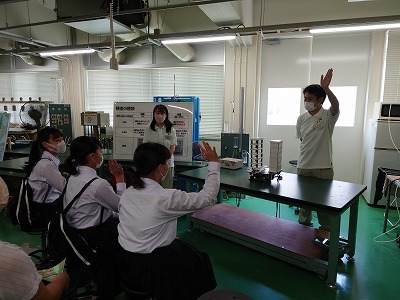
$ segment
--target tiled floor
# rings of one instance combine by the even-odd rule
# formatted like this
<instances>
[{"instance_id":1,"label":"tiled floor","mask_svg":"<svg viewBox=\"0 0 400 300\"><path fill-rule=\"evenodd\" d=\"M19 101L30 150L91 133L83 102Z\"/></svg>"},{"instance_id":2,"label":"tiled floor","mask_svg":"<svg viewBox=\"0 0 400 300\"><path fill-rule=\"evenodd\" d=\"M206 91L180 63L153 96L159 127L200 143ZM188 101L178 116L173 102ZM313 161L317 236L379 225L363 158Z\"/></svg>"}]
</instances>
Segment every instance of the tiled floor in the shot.
<instances>
[{"instance_id":1,"label":"tiled floor","mask_svg":"<svg viewBox=\"0 0 400 300\"><path fill-rule=\"evenodd\" d=\"M345 257L339 267L337 289L331 289L314 273L292 265L266 255L212 235L198 230L186 231L186 222L184 218L179 220L178 231L180 238L194 245L198 248L208 253L212 261L218 284L218 289L228 289L241 291L255 300L274 299L383 299L400 299L400 250L395 243L396 233L400 233L400 228L394 230L387 234L381 236L383 224L383 208L370 208L361 197L360 202L355 263L347 262ZM38 247L41 243L39 237L20 232L17 227L11 226L4 212L0 216L0 239L20 245L25 244L31 247ZM276 207L275 203L249 197L241 200L241 207L271 215L275 215ZM297 222L297 218L292 207L280 205L280 217ZM341 230L343 234L347 231L348 213L342 219ZM395 220L397 215L396 210L390 211L391 219ZM235 199L231 199L225 202L235 206ZM317 224L317 219L314 215L314 224ZM117 299L125 299L122 295Z\"/></svg>"}]
</instances>

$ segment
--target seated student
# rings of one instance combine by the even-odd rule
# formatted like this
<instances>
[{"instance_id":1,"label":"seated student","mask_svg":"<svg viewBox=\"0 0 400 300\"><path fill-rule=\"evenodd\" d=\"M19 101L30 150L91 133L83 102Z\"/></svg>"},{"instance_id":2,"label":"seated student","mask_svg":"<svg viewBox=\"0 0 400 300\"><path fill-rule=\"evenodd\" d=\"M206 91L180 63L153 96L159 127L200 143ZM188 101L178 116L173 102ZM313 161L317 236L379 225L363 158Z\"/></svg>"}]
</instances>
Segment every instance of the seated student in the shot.
<instances>
[{"instance_id":1,"label":"seated student","mask_svg":"<svg viewBox=\"0 0 400 300\"><path fill-rule=\"evenodd\" d=\"M34 227L43 228L47 228L47 224L54 219L55 213L57 208L54 201L58 199L65 185L66 181L59 170L60 161L58 155L66 151L66 146L62 134L58 129L50 127L45 127L38 132L37 138L32 144L29 156L29 163L26 168L27 174L30 174L28 181L32 189L34 206L33 207L33 215L32 222Z\"/></svg>"},{"instance_id":2,"label":"seated student","mask_svg":"<svg viewBox=\"0 0 400 300\"><path fill-rule=\"evenodd\" d=\"M118 260L120 247L117 240L118 206L120 200L120 196L126 188L122 166L114 160L109 160L109 169L111 174L115 176L117 193L116 194L108 181L97 176L96 169L101 167L103 162L102 147L100 142L97 138L85 136L74 138L70 146L70 155L66 160L64 165L65 171L71 175L67 183L63 205L65 208L80 191L84 185L92 179L96 178L76 201L68 212L66 218L70 226L77 229L80 234L97 253L96 261L93 266L94 278L98 289L99 299L111 299L121 292L119 278L119 267ZM80 262L67 257L67 265L70 266Z\"/></svg>"},{"instance_id":3,"label":"seated student","mask_svg":"<svg viewBox=\"0 0 400 300\"><path fill-rule=\"evenodd\" d=\"M4 180L0 177L0 212L7 206L9 199L9 191L7 186Z\"/></svg>"},{"instance_id":4,"label":"seated student","mask_svg":"<svg viewBox=\"0 0 400 300\"><path fill-rule=\"evenodd\" d=\"M42 278L37 271L35 266L31 259L20 247L6 242L0 241L0 299L15 300L22 300L26 299L39 300L53 300L60 299L63 292L69 283L69 278L68 274L64 272L54 276L52 282L46 285L42 282Z\"/></svg>"},{"instance_id":5,"label":"seated student","mask_svg":"<svg viewBox=\"0 0 400 300\"><path fill-rule=\"evenodd\" d=\"M209 161L208 168L208 174L202 190L198 192L189 193L175 189L164 189L160 184L169 169L168 160L171 154L166 146L156 143L144 143L138 146L134 154L133 163L136 170L134 174L132 187L126 190L122 196L119 206L120 222L118 226L119 242L124 250L122 256L122 279L125 286L135 291L152 293L157 300L174 299L183 299L187 300L196 299L201 295L215 288L216 283L213 271L208 255L199 251L190 245L176 238L177 219L181 216L213 204L219 190L220 176L220 167L218 155L206 142L200 148L203 157Z\"/></svg>"}]
</instances>

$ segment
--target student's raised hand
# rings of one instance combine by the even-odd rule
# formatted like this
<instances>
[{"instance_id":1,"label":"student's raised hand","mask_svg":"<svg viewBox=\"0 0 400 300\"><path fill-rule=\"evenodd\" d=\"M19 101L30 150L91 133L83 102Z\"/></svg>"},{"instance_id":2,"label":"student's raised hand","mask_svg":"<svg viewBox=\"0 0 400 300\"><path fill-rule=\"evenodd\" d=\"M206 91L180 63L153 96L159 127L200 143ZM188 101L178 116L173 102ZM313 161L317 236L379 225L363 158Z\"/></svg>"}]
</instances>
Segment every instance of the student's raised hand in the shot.
<instances>
[{"instance_id":1,"label":"student's raised hand","mask_svg":"<svg viewBox=\"0 0 400 300\"><path fill-rule=\"evenodd\" d=\"M215 147L212 148L208 143L203 141L202 144L204 145L198 144L201 152L202 157L206 160L210 162L219 162L219 158L217 153Z\"/></svg>"},{"instance_id":2,"label":"student's raised hand","mask_svg":"<svg viewBox=\"0 0 400 300\"><path fill-rule=\"evenodd\" d=\"M333 75L333 70L334 69L330 68L325 75L326 76L321 75L320 83L321 87L325 90L328 89L332 79Z\"/></svg>"},{"instance_id":3,"label":"student's raised hand","mask_svg":"<svg viewBox=\"0 0 400 300\"><path fill-rule=\"evenodd\" d=\"M124 172L122 167L117 161L112 159L113 160L109 160L109 170L112 175L115 176L117 182L123 182L124 180Z\"/></svg>"}]
</instances>

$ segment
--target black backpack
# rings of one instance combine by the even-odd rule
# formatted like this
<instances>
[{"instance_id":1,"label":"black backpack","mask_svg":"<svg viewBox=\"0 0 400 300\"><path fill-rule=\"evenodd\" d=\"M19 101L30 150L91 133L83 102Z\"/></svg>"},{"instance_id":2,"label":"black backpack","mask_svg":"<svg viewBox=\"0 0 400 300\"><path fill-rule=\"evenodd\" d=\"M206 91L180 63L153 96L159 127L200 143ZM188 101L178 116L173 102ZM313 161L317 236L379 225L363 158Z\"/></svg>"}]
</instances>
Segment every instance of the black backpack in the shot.
<instances>
[{"instance_id":1,"label":"black backpack","mask_svg":"<svg viewBox=\"0 0 400 300\"><path fill-rule=\"evenodd\" d=\"M41 220L43 216L41 216L41 209L43 205L48 205L44 204L44 203L52 187L53 186L49 185L46 193L41 203L33 202L33 191L29 183L29 179L30 173L24 177L21 183L18 194L18 197L12 197L7 205L8 215L13 225L18 225L22 231L28 231L33 229L37 229L43 226L38 226L38 224L42 223ZM59 206L58 202L49 205L50 206L57 207ZM43 159L48 159L46 158L40 158Z\"/></svg>"},{"instance_id":2,"label":"black backpack","mask_svg":"<svg viewBox=\"0 0 400 300\"><path fill-rule=\"evenodd\" d=\"M38 228L35 226L36 220L40 219L40 211L34 209L33 192L28 179L30 175L26 175L22 181L19 190L18 197L16 198L13 197L9 202L8 207L8 214L11 221L13 225L18 225L22 231L28 231L34 228ZM50 184L45 195L42 204L46 199L50 191L51 187Z\"/></svg>"},{"instance_id":3,"label":"black backpack","mask_svg":"<svg viewBox=\"0 0 400 300\"><path fill-rule=\"evenodd\" d=\"M91 248L90 246L77 230L69 225L66 216L67 213L72 206L79 198L86 189L97 177L87 182L80 191L66 207L58 214L54 220L49 223L48 228L48 240L47 251L50 256L50 258L57 262L61 261L69 255L73 255L88 266L92 265L95 260L97 255L96 250ZM60 197L62 200L64 196L68 182L67 182Z\"/></svg>"}]
</instances>

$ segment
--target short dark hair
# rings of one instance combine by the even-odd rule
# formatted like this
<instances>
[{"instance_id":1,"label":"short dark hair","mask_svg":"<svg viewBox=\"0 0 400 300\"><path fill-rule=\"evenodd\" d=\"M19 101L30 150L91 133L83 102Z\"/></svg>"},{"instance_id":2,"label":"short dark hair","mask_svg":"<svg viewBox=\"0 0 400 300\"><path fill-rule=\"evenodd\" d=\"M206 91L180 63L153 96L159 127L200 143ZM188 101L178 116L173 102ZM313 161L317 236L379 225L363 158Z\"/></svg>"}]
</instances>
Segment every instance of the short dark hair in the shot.
<instances>
[{"instance_id":1,"label":"short dark hair","mask_svg":"<svg viewBox=\"0 0 400 300\"><path fill-rule=\"evenodd\" d=\"M143 188L144 184L140 177L149 175L152 172L161 164L165 164L171 156L169 149L165 146L161 144L157 143L153 143L149 142L140 144L136 149L134 153L133 159L133 163L135 170L132 181L133 188L139 189Z\"/></svg>"},{"instance_id":2,"label":"short dark hair","mask_svg":"<svg viewBox=\"0 0 400 300\"><path fill-rule=\"evenodd\" d=\"M326 96L326 92L325 91L322 87L321 85L317 84L313 84L304 88L303 92L303 96L305 93L309 93L313 95L318 99L322 97L323 99L321 105L325 100Z\"/></svg>"}]
</instances>

